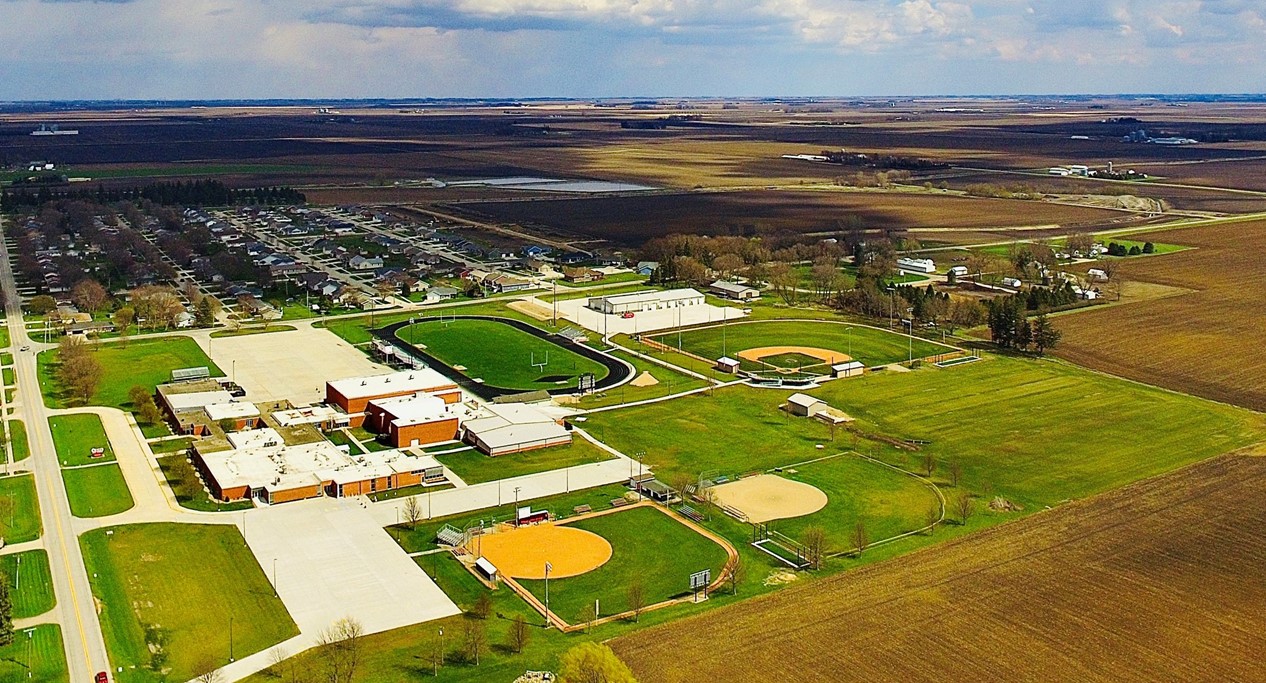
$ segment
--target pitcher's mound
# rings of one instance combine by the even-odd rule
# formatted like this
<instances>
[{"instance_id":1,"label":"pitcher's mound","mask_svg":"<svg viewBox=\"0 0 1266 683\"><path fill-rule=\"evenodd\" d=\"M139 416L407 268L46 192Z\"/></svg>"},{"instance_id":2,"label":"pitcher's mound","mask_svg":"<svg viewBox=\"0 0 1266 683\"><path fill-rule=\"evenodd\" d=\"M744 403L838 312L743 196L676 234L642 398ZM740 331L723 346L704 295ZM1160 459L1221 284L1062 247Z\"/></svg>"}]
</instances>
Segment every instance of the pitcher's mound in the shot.
<instances>
[{"instance_id":1,"label":"pitcher's mound","mask_svg":"<svg viewBox=\"0 0 1266 683\"><path fill-rule=\"evenodd\" d=\"M629 382L630 386L643 387L657 385L659 381L647 371L643 371L639 376Z\"/></svg>"},{"instance_id":2,"label":"pitcher's mound","mask_svg":"<svg viewBox=\"0 0 1266 683\"><path fill-rule=\"evenodd\" d=\"M481 552L502 574L521 579L543 579L545 575L545 562L551 563L550 578L564 578L589 572L601 566L609 560L613 552L610 543L600 535L581 529L551 524L541 524L483 536L470 541L469 549L473 552Z\"/></svg>"},{"instance_id":3,"label":"pitcher's mound","mask_svg":"<svg viewBox=\"0 0 1266 683\"><path fill-rule=\"evenodd\" d=\"M814 486L775 475L758 475L723 484L712 488L718 502L740 511L753 523L761 523L776 519L792 518L811 514L825 507L828 501L826 494Z\"/></svg>"}]
</instances>

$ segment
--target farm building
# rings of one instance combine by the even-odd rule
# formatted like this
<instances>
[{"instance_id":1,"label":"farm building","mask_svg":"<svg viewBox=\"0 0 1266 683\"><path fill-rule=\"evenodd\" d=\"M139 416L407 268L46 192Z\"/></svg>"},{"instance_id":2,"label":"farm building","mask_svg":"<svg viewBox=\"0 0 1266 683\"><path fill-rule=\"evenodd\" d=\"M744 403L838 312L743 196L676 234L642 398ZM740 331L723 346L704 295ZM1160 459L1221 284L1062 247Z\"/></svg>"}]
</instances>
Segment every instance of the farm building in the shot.
<instances>
[{"instance_id":1,"label":"farm building","mask_svg":"<svg viewBox=\"0 0 1266 683\"><path fill-rule=\"evenodd\" d=\"M738 360L724 356L716 360L715 368L716 370L730 374L737 374L740 367L740 363Z\"/></svg>"},{"instance_id":2,"label":"farm building","mask_svg":"<svg viewBox=\"0 0 1266 683\"><path fill-rule=\"evenodd\" d=\"M786 408L791 414L803 417L814 417L817 413L829 408L828 404L820 399L801 393L796 393L787 398Z\"/></svg>"},{"instance_id":3,"label":"farm building","mask_svg":"<svg viewBox=\"0 0 1266 683\"><path fill-rule=\"evenodd\" d=\"M537 408L524 404L502 404L487 406L492 415L471 420L462 424L462 439L490 456L503 455L570 443L573 435L555 419Z\"/></svg>"},{"instance_id":4,"label":"farm building","mask_svg":"<svg viewBox=\"0 0 1266 683\"><path fill-rule=\"evenodd\" d=\"M195 450L195 462L213 496L224 501L253 499L272 504L322 496L338 497L367 494L410 486L443 482L443 468L433 457L398 451L382 451L353 456L331 442L325 441L287 446L279 433L269 428L229 434L230 450L206 453Z\"/></svg>"},{"instance_id":5,"label":"farm building","mask_svg":"<svg viewBox=\"0 0 1266 683\"><path fill-rule=\"evenodd\" d=\"M902 271L920 273L934 273L936 269L933 259L923 259L904 257L897 260L897 268Z\"/></svg>"},{"instance_id":6,"label":"farm building","mask_svg":"<svg viewBox=\"0 0 1266 683\"><path fill-rule=\"evenodd\" d=\"M469 416L469 410L459 402L450 402L441 397L424 392L408 396L373 400L369 402L365 413L364 426L367 430L385 435L389 444L396 448L453 441L457 438L460 420Z\"/></svg>"},{"instance_id":7,"label":"farm building","mask_svg":"<svg viewBox=\"0 0 1266 683\"><path fill-rule=\"evenodd\" d=\"M359 426L363 419L359 414L364 413L370 401L423 393L439 396L449 403L461 402L462 398L458 385L448 378L429 368L423 368L380 375L342 379L326 382L326 403L338 407L354 418L352 426Z\"/></svg>"},{"instance_id":8,"label":"farm building","mask_svg":"<svg viewBox=\"0 0 1266 683\"><path fill-rule=\"evenodd\" d=\"M738 301L752 300L758 298L760 294L759 290L746 285L734 282L722 280L717 280L709 285L709 291L713 294L721 297Z\"/></svg>"},{"instance_id":9,"label":"farm building","mask_svg":"<svg viewBox=\"0 0 1266 683\"><path fill-rule=\"evenodd\" d=\"M842 378L860 376L864 373L865 367L860 361L850 361L849 362L832 365L832 377L837 378Z\"/></svg>"},{"instance_id":10,"label":"farm building","mask_svg":"<svg viewBox=\"0 0 1266 683\"><path fill-rule=\"evenodd\" d=\"M586 304L589 308L608 315L668 309L687 306L702 305L706 302L702 293L692 288L684 288L661 291L649 291L603 297L591 297Z\"/></svg>"}]
</instances>

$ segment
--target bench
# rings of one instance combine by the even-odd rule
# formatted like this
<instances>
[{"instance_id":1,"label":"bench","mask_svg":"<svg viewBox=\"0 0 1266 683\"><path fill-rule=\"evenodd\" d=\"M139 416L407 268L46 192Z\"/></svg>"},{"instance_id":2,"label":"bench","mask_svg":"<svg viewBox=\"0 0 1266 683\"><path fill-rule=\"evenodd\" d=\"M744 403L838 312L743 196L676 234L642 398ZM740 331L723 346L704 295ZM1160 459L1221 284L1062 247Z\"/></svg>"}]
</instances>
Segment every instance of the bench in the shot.
<instances>
[{"instance_id":1,"label":"bench","mask_svg":"<svg viewBox=\"0 0 1266 683\"><path fill-rule=\"evenodd\" d=\"M687 505L680 505L677 509L679 513L688 518L697 522L703 522L704 520L703 516L693 508Z\"/></svg>"},{"instance_id":2,"label":"bench","mask_svg":"<svg viewBox=\"0 0 1266 683\"><path fill-rule=\"evenodd\" d=\"M573 508L573 514L586 514L592 512L592 507L588 504L581 504L583 505L578 505Z\"/></svg>"},{"instance_id":3,"label":"bench","mask_svg":"<svg viewBox=\"0 0 1266 683\"><path fill-rule=\"evenodd\" d=\"M629 505L629 501L623 498L617 498L610 501L611 506L617 508Z\"/></svg>"}]
</instances>

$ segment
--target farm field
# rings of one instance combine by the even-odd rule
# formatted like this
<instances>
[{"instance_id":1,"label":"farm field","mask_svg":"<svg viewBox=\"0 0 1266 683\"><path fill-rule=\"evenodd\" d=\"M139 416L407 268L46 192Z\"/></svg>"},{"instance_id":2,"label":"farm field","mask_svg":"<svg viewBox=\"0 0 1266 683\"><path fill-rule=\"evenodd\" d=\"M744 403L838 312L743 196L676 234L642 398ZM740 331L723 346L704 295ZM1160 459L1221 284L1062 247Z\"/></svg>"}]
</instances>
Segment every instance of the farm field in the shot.
<instances>
[{"instance_id":1,"label":"farm field","mask_svg":"<svg viewBox=\"0 0 1266 683\"><path fill-rule=\"evenodd\" d=\"M14 544L32 540L40 537L42 533L42 526L33 478L30 474L0 477L0 537L4 537L6 544Z\"/></svg>"},{"instance_id":2,"label":"farm field","mask_svg":"<svg viewBox=\"0 0 1266 683\"><path fill-rule=\"evenodd\" d=\"M602 614L614 614L628 609L627 586L635 580L641 580L646 593L647 605L689 593L688 576L694 572L711 568L713 578L719 577L727 558L726 549L658 510L642 507L581 520L571 525L597 534L611 543L613 554L607 562L594 570L578 576L550 581L550 610L571 624L582 623L581 613L599 599ZM540 599L544 600L543 581L522 579L518 582Z\"/></svg>"},{"instance_id":3,"label":"farm field","mask_svg":"<svg viewBox=\"0 0 1266 683\"><path fill-rule=\"evenodd\" d=\"M473 449L435 456L437 460L450 469L467 484L480 483L541 472L611 459L611 455L581 437L574 437L572 444L491 457Z\"/></svg>"},{"instance_id":4,"label":"farm field","mask_svg":"<svg viewBox=\"0 0 1266 683\"><path fill-rule=\"evenodd\" d=\"M595 198L546 201L464 203L450 208L502 222L512 222L527 226L542 226L620 243L638 244L654 237L677 233L692 233L749 235L780 231L807 233L839 231L845 218L855 217L871 228L900 229L923 227L952 228L993 228L1057 224L1106 225L1124 215L1111 211L1038 202L973 198L922 192L798 191L766 190L756 191Z\"/></svg>"},{"instance_id":5,"label":"farm field","mask_svg":"<svg viewBox=\"0 0 1266 683\"><path fill-rule=\"evenodd\" d=\"M134 503L121 470L116 463L62 469L62 477L66 487L72 513L75 517L90 518L109 516L120 513L132 508Z\"/></svg>"},{"instance_id":6,"label":"farm field","mask_svg":"<svg viewBox=\"0 0 1266 683\"><path fill-rule=\"evenodd\" d=\"M916 338L909 346L907 337L866 326L806 321L757 321L735 323L685 331L679 336L682 350L707 358L733 357L740 351L765 347L792 346L814 347L853 356L868 367L903 361L911 354L917 359L954 350L949 347ZM675 349L678 345L678 333L667 333L654 338Z\"/></svg>"},{"instance_id":7,"label":"farm field","mask_svg":"<svg viewBox=\"0 0 1266 683\"><path fill-rule=\"evenodd\" d=\"M529 391L542 389L549 390L576 386L577 376L593 372L597 381L608 375L605 367L562 346L536 337L506 324L489 320L458 319L451 322L426 322L400 328L395 335L400 339L420 346L424 351L451 366L463 366L462 373L473 379L479 379L489 386L504 389Z\"/></svg>"},{"instance_id":8,"label":"farm field","mask_svg":"<svg viewBox=\"0 0 1266 683\"><path fill-rule=\"evenodd\" d=\"M208 358L195 341L186 337L163 338L96 344L92 348L103 370L99 388L88 404L115 407L127 410L131 407L128 391L132 386L141 385L152 391L158 384L169 382L173 369L207 366L212 376L222 376L223 372ZM43 351L38 356L39 379L46 405L51 408L68 408L73 401L66 390L58 383L55 374L57 364L55 351Z\"/></svg>"},{"instance_id":9,"label":"farm field","mask_svg":"<svg viewBox=\"0 0 1266 683\"><path fill-rule=\"evenodd\" d=\"M228 618L234 617L234 651L238 658L257 652L297 634L297 629L234 526L146 524L117 527L87 532L80 539L94 595L99 602L107 649L113 666L125 668L119 679L122 683L146 683L165 679L149 671L152 656L146 642L157 636L149 626L159 624L171 680L188 680L195 662L206 655L227 664L229 649Z\"/></svg>"},{"instance_id":10,"label":"farm field","mask_svg":"<svg viewBox=\"0 0 1266 683\"><path fill-rule=\"evenodd\" d=\"M1259 608L1266 596L1266 582L1257 569L1266 558L1266 547L1257 531L1266 520L1266 505L1254 492L1266 484L1266 459L1229 456L1220 458L886 562L619 638L611 644L642 680L673 682L690 680L813 681L905 681L984 680L1005 671L1010 679L1062 681L1248 680L1257 678L1258 654L1266 645L1266 616Z\"/></svg>"},{"instance_id":11,"label":"farm field","mask_svg":"<svg viewBox=\"0 0 1266 683\"><path fill-rule=\"evenodd\" d=\"M0 574L7 583L12 604L12 617L17 619L33 617L44 613L52 609L56 603L53 591L48 556L45 550L33 550L24 552L0 556Z\"/></svg>"},{"instance_id":12,"label":"farm field","mask_svg":"<svg viewBox=\"0 0 1266 683\"><path fill-rule=\"evenodd\" d=\"M59 460L63 466L75 466L115 461L115 455L106 435L100 418L95 414L75 414L49 417L49 423ZM100 458L92 458L93 448L101 448L105 451Z\"/></svg>"},{"instance_id":13,"label":"farm field","mask_svg":"<svg viewBox=\"0 0 1266 683\"><path fill-rule=\"evenodd\" d=\"M68 675L60 626L54 624L44 624L33 628L16 630L13 643L0 648L0 680L27 683L68 683Z\"/></svg>"},{"instance_id":14,"label":"farm field","mask_svg":"<svg viewBox=\"0 0 1266 683\"><path fill-rule=\"evenodd\" d=\"M1266 313L1256 304L1266 296L1266 273L1262 272L1259 256L1266 250L1266 221L1244 221L1146 234L1146 239L1198 247L1179 253L1144 259L1126 259L1120 262L1127 297L1132 288L1150 282L1194 292L1058 317L1056 325L1064 334L1056 354L1076 363L1151 384L1259 410L1266 410L1266 359L1258 350L1266 345Z\"/></svg>"}]
</instances>

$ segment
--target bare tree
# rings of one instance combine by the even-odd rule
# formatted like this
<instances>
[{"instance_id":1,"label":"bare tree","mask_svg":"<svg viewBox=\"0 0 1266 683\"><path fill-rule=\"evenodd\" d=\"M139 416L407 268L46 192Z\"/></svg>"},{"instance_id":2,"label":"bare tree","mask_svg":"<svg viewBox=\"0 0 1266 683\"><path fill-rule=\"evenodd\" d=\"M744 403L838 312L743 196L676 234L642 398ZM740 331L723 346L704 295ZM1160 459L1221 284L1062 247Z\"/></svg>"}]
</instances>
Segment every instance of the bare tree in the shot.
<instances>
[{"instance_id":1,"label":"bare tree","mask_svg":"<svg viewBox=\"0 0 1266 683\"><path fill-rule=\"evenodd\" d=\"M937 464L937 459L935 453L928 451L924 451L922 458L922 469L925 475L930 478L936 470Z\"/></svg>"},{"instance_id":2,"label":"bare tree","mask_svg":"<svg viewBox=\"0 0 1266 683\"><path fill-rule=\"evenodd\" d=\"M528 643L530 638L530 627L522 614L516 614L510 626L508 633L508 639L510 648L516 653L521 653Z\"/></svg>"},{"instance_id":3,"label":"bare tree","mask_svg":"<svg viewBox=\"0 0 1266 683\"><path fill-rule=\"evenodd\" d=\"M424 517L421 505L416 496L411 496L405 500L403 507L403 514L410 529L416 528L417 523Z\"/></svg>"},{"instance_id":4,"label":"bare tree","mask_svg":"<svg viewBox=\"0 0 1266 683\"><path fill-rule=\"evenodd\" d=\"M1079 255L1083 257L1089 256L1089 253L1095 242L1092 235L1082 232L1077 232L1069 235L1066 240L1066 247L1070 255Z\"/></svg>"},{"instance_id":5,"label":"bare tree","mask_svg":"<svg viewBox=\"0 0 1266 683\"><path fill-rule=\"evenodd\" d=\"M634 621L636 622L640 619L640 614L646 606L646 593L644 584L640 577L634 577L630 582L626 589L626 599L630 610L633 614Z\"/></svg>"},{"instance_id":6,"label":"bare tree","mask_svg":"<svg viewBox=\"0 0 1266 683\"><path fill-rule=\"evenodd\" d=\"M951 485L957 487L962 476L963 466L961 460L956 456L950 458L948 465L948 472Z\"/></svg>"},{"instance_id":7,"label":"bare tree","mask_svg":"<svg viewBox=\"0 0 1266 683\"><path fill-rule=\"evenodd\" d=\"M293 678L293 664L289 659L289 652L282 647L278 646L269 650L269 665L266 671L272 676L278 678ZM284 674L290 673L289 677Z\"/></svg>"},{"instance_id":8,"label":"bare tree","mask_svg":"<svg viewBox=\"0 0 1266 683\"><path fill-rule=\"evenodd\" d=\"M588 602L581 610L578 616L579 621L585 625L585 632L588 633L593 623L597 618L597 613L594 604Z\"/></svg>"},{"instance_id":9,"label":"bare tree","mask_svg":"<svg viewBox=\"0 0 1266 683\"><path fill-rule=\"evenodd\" d=\"M466 658L477 666L479 665L481 656L487 646L487 637L486 626L482 620L468 620L464 621L464 644Z\"/></svg>"},{"instance_id":10,"label":"bare tree","mask_svg":"<svg viewBox=\"0 0 1266 683\"><path fill-rule=\"evenodd\" d=\"M473 604L468 613L476 619L485 620L491 615L492 609L492 602L490 596L485 592L481 592L479 596Z\"/></svg>"},{"instance_id":11,"label":"bare tree","mask_svg":"<svg viewBox=\"0 0 1266 683\"><path fill-rule=\"evenodd\" d=\"M203 655L196 660L192 668L193 680L199 683L223 683L225 679L217 664L215 659L209 655Z\"/></svg>"},{"instance_id":12,"label":"bare tree","mask_svg":"<svg viewBox=\"0 0 1266 683\"><path fill-rule=\"evenodd\" d=\"M325 680L329 683L349 683L353 678L359 664L362 646L363 627L359 621L350 617L345 617L320 633L317 640L317 652L324 665Z\"/></svg>"},{"instance_id":13,"label":"bare tree","mask_svg":"<svg viewBox=\"0 0 1266 683\"><path fill-rule=\"evenodd\" d=\"M929 534L934 533L935 529L941 518L941 507L938 501L933 501L929 506L925 514L925 524Z\"/></svg>"},{"instance_id":14,"label":"bare tree","mask_svg":"<svg viewBox=\"0 0 1266 683\"><path fill-rule=\"evenodd\" d=\"M109 302L109 294L103 286L95 280L90 278L81 279L72 289L71 297L78 308L93 316Z\"/></svg>"},{"instance_id":15,"label":"bare tree","mask_svg":"<svg viewBox=\"0 0 1266 683\"><path fill-rule=\"evenodd\" d=\"M826 532L822 527L816 526L811 526L804 531L802 541L807 551L809 564L812 569L818 569L821 567L826 539Z\"/></svg>"},{"instance_id":16,"label":"bare tree","mask_svg":"<svg viewBox=\"0 0 1266 683\"><path fill-rule=\"evenodd\" d=\"M738 588L746 576L746 566L742 561L740 556L735 558L734 562L727 568L725 578L730 588L732 595L737 595Z\"/></svg>"},{"instance_id":17,"label":"bare tree","mask_svg":"<svg viewBox=\"0 0 1266 683\"><path fill-rule=\"evenodd\" d=\"M975 511L975 505L974 500L969 492L963 491L954 499L954 509L959 519L960 525L966 525L968 521Z\"/></svg>"},{"instance_id":18,"label":"bare tree","mask_svg":"<svg viewBox=\"0 0 1266 683\"><path fill-rule=\"evenodd\" d=\"M867 531L863 520L859 519L855 524L852 534L852 543L855 549L856 555L860 556L869 545L869 540Z\"/></svg>"}]
</instances>

